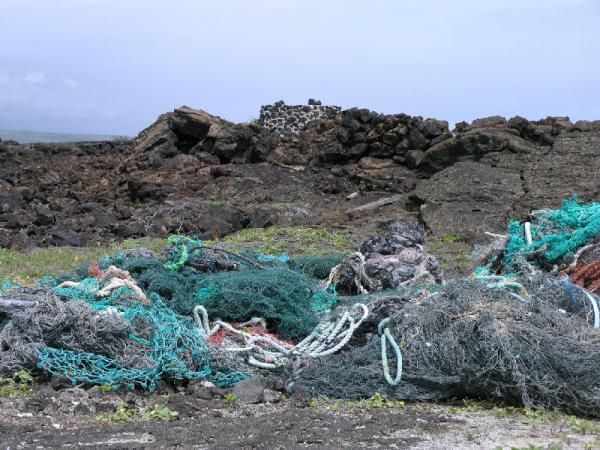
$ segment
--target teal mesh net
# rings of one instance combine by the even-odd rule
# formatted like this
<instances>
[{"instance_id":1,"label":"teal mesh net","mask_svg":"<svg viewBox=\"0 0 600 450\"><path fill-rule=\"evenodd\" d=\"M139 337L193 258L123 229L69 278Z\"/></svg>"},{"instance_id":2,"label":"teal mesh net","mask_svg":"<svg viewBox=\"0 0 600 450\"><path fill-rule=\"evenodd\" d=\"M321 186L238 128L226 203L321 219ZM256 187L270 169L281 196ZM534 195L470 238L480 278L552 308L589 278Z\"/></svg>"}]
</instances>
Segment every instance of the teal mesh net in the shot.
<instances>
[{"instance_id":1,"label":"teal mesh net","mask_svg":"<svg viewBox=\"0 0 600 450\"><path fill-rule=\"evenodd\" d=\"M103 299L101 304L93 300L89 304L95 309L105 309L112 307L121 313L123 318L130 322L133 332L128 336L131 340L145 349L138 357L138 365L129 367L113 358L93 353L72 351L67 349L46 347L40 349L38 353L39 359L38 367L54 375L69 379L73 384L86 383L106 385L117 388L126 387L154 390L161 380L174 379L209 379L220 386L227 386L247 377L245 374L228 372L219 373L211 370L207 347L200 331L190 319L177 316L156 293L151 295L151 305L145 305L130 301L124 296L125 290L112 295L110 299ZM87 301L89 292L85 286L93 286L92 282L84 280L83 286L78 292L72 289L59 291L64 296L75 299L79 293Z\"/></svg>"},{"instance_id":2,"label":"teal mesh net","mask_svg":"<svg viewBox=\"0 0 600 450\"><path fill-rule=\"evenodd\" d=\"M0 283L0 290L3 290L18 287L19 285L14 283L12 280L7 280L9 279L2 281L2 283Z\"/></svg>"},{"instance_id":3,"label":"teal mesh net","mask_svg":"<svg viewBox=\"0 0 600 450\"><path fill-rule=\"evenodd\" d=\"M506 246L504 264L510 267L517 258L539 251L543 253L545 260L551 263L563 262L578 249L600 235L600 203L580 204L575 196L564 200L562 207L558 210L549 211L539 215L531 227L532 238L533 242L528 245L525 236L524 225L517 222L511 222L508 227L508 241Z\"/></svg>"},{"instance_id":4,"label":"teal mesh net","mask_svg":"<svg viewBox=\"0 0 600 450\"><path fill-rule=\"evenodd\" d=\"M245 321L255 317L265 318L269 328L276 331L282 339L294 339L306 336L318 323L319 316L318 311L331 307L335 302L335 296L322 291L316 281L300 273L279 266L262 270L250 269L237 272L229 272L213 274L200 281L195 297L197 303L205 306L211 317L231 321Z\"/></svg>"}]
</instances>

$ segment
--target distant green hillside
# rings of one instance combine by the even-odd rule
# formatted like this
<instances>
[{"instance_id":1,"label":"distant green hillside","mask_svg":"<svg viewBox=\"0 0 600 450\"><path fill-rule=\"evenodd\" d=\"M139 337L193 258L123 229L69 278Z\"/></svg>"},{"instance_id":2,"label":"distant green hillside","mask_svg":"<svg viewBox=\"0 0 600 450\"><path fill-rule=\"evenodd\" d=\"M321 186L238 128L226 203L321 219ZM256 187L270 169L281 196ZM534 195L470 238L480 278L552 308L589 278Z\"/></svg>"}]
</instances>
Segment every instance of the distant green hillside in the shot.
<instances>
[{"instance_id":1,"label":"distant green hillside","mask_svg":"<svg viewBox=\"0 0 600 450\"><path fill-rule=\"evenodd\" d=\"M91 141L102 141L120 139L125 139L129 138L125 136L103 135L81 134L42 132L13 130L0 130L0 140L13 140L23 144L32 143L70 142Z\"/></svg>"}]
</instances>

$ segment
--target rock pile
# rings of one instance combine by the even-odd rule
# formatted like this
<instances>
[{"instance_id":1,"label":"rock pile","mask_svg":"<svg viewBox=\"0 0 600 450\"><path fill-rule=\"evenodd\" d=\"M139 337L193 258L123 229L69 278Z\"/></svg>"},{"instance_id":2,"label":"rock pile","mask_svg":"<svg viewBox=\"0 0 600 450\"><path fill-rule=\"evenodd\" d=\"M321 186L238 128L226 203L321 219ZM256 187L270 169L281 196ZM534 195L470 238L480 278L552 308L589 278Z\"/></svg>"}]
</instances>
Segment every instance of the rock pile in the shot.
<instances>
[{"instance_id":1,"label":"rock pile","mask_svg":"<svg viewBox=\"0 0 600 450\"><path fill-rule=\"evenodd\" d=\"M577 192L584 201L597 200L600 193L590 174L600 172L600 122L580 121L574 124L562 116L532 122L522 118L491 117L457 125L450 133L447 122L402 114L384 115L364 109L328 109L314 100L311 105L296 107L278 104L279 111L309 108L311 113L327 111L295 134L280 134L258 124L235 124L187 106L163 115L132 141L61 144L18 144L7 140L0 143L0 247L23 248L38 245L77 246L139 236L163 236L169 233L199 234L206 238L223 236L246 227L261 227L301 220L262 205L313 205L300 222L321 226L325 222L319 215L346 207L346 197L353 192L367 194L371 191L407 194L403 202L411 215L416 213L434 235L477 235L484 231L500 231L508 217L525 219L531 209L557 208L563 198Z\"/></svg>"}]
</instances>

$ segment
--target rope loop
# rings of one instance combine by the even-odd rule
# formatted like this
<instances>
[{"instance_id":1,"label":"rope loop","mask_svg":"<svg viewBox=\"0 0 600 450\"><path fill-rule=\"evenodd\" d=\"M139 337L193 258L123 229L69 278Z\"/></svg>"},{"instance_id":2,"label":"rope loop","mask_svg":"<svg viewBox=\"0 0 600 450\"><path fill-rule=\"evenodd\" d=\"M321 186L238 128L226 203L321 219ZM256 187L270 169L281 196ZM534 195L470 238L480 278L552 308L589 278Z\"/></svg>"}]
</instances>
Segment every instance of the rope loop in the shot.
<instances>
[{"instance_id":1,"label":"rope loop","mask_svg":"<svg viewBox=\"0 0 600 450\"><path fill-rule=\"evenodd\" d=\"M401 380L402 372L402 355L399 347L390 331L389 326L390 318L386 318L381 321L378 326L378 331L381 337L381 351L382 365L385 379L390 385L394 386L398 385ZM396 355L396 376L392 379L390 372L387 353L387 346L388 342L392 349Z\"/></svg>"}]
</instances>

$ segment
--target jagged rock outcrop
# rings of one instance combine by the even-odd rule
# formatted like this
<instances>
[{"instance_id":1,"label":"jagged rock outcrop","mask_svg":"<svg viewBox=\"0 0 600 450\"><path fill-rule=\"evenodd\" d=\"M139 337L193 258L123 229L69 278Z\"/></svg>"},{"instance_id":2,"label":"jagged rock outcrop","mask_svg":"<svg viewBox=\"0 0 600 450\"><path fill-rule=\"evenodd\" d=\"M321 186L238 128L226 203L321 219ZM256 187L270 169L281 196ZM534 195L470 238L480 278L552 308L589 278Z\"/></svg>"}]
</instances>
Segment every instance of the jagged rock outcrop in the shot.
<instances>
[{"instance_id":1,"label":"jagged rock outcrop","mask_svg":"<svg viewBox=\"0 0 600 450\"><path fill-rule=\"evenodd\" d=\"M524 220L533 209L558 208L564 198L577 193L583 201L600 201L600 186L597 182L595 174L600 172L600 132L569 131L552 137L555 142L551 145L524 147L518 152L511 147L491 151L480 157L470 154L469 160L458 162L437 172L428 179L421 181L414 191L410 193L413 203L419 210L421 217L431 232L438 234L451 234L467 237L480 234L484 231L501 231L508 219Z\"/></svg>"},{"instance_id":2,"label":"jagged rock outcrop","mask_svg":"<svg viewBox=\"0 0 600 450\"><path fill-rule=\"evenodd\" d=\"M377 219L378 209L369 210L369 214L342 214L346 210L381 197L379 193L392 192L402 196L407 201L383 202L386 218L405 216L404 204L419 215L430 232L439 235L448 233L476 237L483 231L502 230L507 218L525 218L531 209L558 207L563 198L576 192L585 200L599 200L600 194L595 174L600 172L600 121L580 121L573 124L566 118L549 118L539 121L514 118L491 117L459 124L450 132L447 122L402 114L384 115L356 107L312 122L297 134L280 136L254 124L234 124L200 110L184 107L163 115L131 141L61 144L38 144L22 145L9 141L0 142L0 247L24 248L37 245L83 245L146 235L161 236L170 233L200 234L204 238L219 237L246 227L262 227L277 224L336 224ZM292 213L299 208L304 214Z\"/></svg>"}]
</instances>

